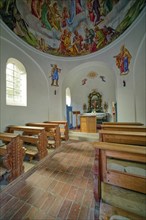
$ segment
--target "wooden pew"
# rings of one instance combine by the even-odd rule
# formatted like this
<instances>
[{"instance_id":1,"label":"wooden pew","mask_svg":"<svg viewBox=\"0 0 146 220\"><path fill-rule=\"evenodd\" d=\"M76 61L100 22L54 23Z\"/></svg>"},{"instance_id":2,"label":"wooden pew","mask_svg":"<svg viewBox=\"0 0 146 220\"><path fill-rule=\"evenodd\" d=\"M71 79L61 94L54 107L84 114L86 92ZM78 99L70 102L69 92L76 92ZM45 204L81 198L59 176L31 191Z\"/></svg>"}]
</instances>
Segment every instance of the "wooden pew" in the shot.
<instances>
[{"instance_id":1,"label":"wooden pew","mask_svg":"<svg viewBox=\"0 0 146 220\"><path fill-rule=\"evenodd\" d=\"M48 139L48 144L49 146L52 145L56 148L60 146L61 144L61 139L60 128L58 124L48 123L26 123L26 126L33 126L40 127L44 127L46 131Z\"/></svg>"},{"instance_id":2,"label":"wooden pew","mask_svg":"<svg viewBox=\"0 0 146 220\"><path fill-rule=\"evenodd\" d=\"M99 213L99 219L118 219L113 217L119 215L124 217L136 220L144 220L146 217L145 205L146 197L146 150L144 146L121 144L102 142L96 142L92 144L95 149L95 162L93 170L94 176L94 195L97 203L99 203L100 210Z\"/></svg>"},{"instance_id":3,"label":"wooden pew","mask_svg":"<svg viewBox=\"0 0 146 220\"><path fill-rule=\"evenodd\" d=\"M44 121L44 123L49 123L58 124L60 128L61 135L61 139L67 141L69 138L69 132L68 125L67 121Z\"/></svg>"},{"instance_id":4,"label":"wooden pew","mask_svg":"<svg viewBox=\"0 0 146 220\"><path fill-rule=\"evenodd\" d=\"M129 126L125 125L108 125L102 124L101 127L101 129L106 130L119 131L123 131L138 132L146 132L146 127L142 126L128 125Z\"/></svg>"},{"instance_id":5,"label":"wooden pew","mask_svg":"<svg viewBox=\"0 0 146 220\"><path fill-rule=\"evenodd\" d=\"M15 179L23 173L24 173L24 168L23 161L25 153L25 149L23 147L23 142L19 135L7 133L0 133L0 139L3 143L4 144L0 146L0 156L2 160L2 165L0 171L1 169L2 173L0 173L1 177L4 175L6 176L6 180L9 182L13 181Z\"/></svg>"},{"instance_id":6,"label":"wooden pew","mask_svg":"<svg viewBox=\"0 0 146 220\"><path fill-rule=\"evenodd\" d=\"M100 130L99 133L99 141L104 142L119 143L123 144L138 145L146 146L146 132L137 132L121 131L104 130Z\"/></svg>"},{"instance_id":7,"label":"wooden pew","mask_svg":"<svg viewBox=\"0 0 146 220\"><path fill-rule=\"evenodd\" d=\"M48 153L47 148L48 141L47 139L47 135L45 130L43 127L25 126L9 125L6 130L7 132L12 133L18 132L22 132L21 135L21 139L24 141L26 149L26 156L27 154L30 158L31 161L34 156L37 156L39 160L40 160L45 157ZM35 148L25 144L27 143L32 144L37 147L37 151Z\"/></svg>"},{"instance_id":8,"label":"wooden pew","mask_svg":"<svg viewBox=\"0 0 146 220\"><path fill-rule=\"evenodd\" d=\"M133 126L142 126L145 124L138 122L104 122L101 124L106 125L120 125Z\"/></svg>"}]
</instances>

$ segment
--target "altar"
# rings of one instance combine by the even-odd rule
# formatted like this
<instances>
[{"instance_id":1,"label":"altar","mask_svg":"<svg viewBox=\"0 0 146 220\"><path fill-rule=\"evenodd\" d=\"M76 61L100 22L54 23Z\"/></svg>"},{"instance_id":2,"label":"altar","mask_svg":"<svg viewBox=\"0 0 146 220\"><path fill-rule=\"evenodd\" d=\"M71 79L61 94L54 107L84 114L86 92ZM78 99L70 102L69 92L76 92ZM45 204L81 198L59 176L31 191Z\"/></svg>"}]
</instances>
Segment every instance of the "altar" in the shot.
<instances>
[{"instance_id":1,"label":"altar","mask_svg":"<svg viewBox=\"0 0 146 220\"><path fill-rule=\"evenodd\" d=\"M109 113L107 113L108 104L105 102L103 106L102 103L102 95L98 92L95 90L93 90L88 96L88 107L87 111L80 115L80 131L83 132L92 133L96 133L97 131L97 126L98 124L102 124L102 122L108 121L109 115ZM105 103L106 105L105 107Z\"/></svg>"},{"instance_id":2,"label":"altar","mask_svg":"<svg viewBox=\"0 0 146 220\"><path fill-rule=\"evenodd\" d=\"M108 113L100 112L102 113L84 113L80 115L80 131L83 132L92 133L96 133L97 131L97 127L98 121L99 119L99 123L102 123L102 121L106 121L108 116Z\"/></svg>"},{"instance_id":3,"label":"altar","mask_svg":"<svg viewBox=\"0 0 146 220\"><path fill-rule=\"evenodd\" d=\"M96 115L80 115L80 132L94 133L98 132L96 130Z\"/></svg>"}]
</instances>

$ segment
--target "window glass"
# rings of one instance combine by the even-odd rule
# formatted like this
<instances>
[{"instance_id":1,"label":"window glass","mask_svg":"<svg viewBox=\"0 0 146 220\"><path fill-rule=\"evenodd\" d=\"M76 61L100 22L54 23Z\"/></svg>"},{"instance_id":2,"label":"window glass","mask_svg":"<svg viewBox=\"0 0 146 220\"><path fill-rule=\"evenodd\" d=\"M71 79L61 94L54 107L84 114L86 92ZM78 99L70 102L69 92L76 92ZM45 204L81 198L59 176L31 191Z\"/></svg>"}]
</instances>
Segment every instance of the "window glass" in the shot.
<instances>
[{"instance_id":1,"label":"window glass","mask_svg":"<svg viewBox=\"0 0 146 220\"><path fill-rule=\"evenodd\" d=\"M68 88L66 88L66 104L67 106L71 106L71 98L70 89Z\"/></svg>"},{"instance_id":2,"label":"window glass","mask_svg":"<svg viewBox=\"0 0 146 220\"><path fill-rule=\"evenodd\" d=\"M9 105L22 106L26 106L27 104L27 76L25 68L23 64L19 61L13 58L9 58L6 65L6 104Z\"/></svg>"}]
</instances>

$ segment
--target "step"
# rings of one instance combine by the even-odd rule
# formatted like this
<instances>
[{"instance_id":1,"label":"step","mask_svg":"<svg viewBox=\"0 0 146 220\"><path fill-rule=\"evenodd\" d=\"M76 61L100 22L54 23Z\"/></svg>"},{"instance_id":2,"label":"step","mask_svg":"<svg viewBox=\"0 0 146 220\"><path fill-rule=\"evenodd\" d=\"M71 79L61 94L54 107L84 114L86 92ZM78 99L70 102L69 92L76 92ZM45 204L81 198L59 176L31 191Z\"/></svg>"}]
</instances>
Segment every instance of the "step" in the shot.
<instances>
[{"instance_id":1,"label":"step","mask_svg":"<svg viewBox=\"0 0 146 220\"><path fill-rule=\"evenodd\" d=\"M97 133L89 133L83 132L69 131L69 139L77 140L88 141L99 141L99 134Z\"/></svg>"}]
</instances>

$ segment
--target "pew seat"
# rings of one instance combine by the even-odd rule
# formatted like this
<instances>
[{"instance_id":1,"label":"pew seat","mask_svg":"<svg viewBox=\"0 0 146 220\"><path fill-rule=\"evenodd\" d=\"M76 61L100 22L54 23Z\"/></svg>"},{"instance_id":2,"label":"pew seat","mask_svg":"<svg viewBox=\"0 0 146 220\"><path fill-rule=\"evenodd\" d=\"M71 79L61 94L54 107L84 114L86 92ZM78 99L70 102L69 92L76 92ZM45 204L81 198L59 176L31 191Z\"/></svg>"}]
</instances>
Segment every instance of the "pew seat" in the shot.
<instances>
[{"instance_id":1,"label":"pew seat","mask_svg":"<svg viewBox=\"0 0 146 220\"><path fill-rule=\"evenodd\" d=\"M0 181L2 179L5 174L6 174L7 170L3 165L4 164L0 164Z\"/></svg>"},{"instance_id":2,"label":"pew seat","mask_svg":"<svg viewBox=\"0 0 146 220\"><path fill-rule=\"evenodd\" d=\"M53 140L49 139L48 142L48 148L55 148L55 140L51 139Z\"/></svg>"},{"instance_id":3,"label":"pew seat","mask_svg":"<svg viewBox=\"0 0 146 220\"><path fill-rule=\"evenodd\" d=\"M28 157L30 162L35 158L37 157L38 152L37 148L33 145L34 146L27 144L22 145L25 147L25 153L26 157Z\"/></svg>"},{"instance_id":4,"label":"pew seat","mask_svg":"<svg viewBox=\"0 0 146 220\"><path fill-rule=\"evenodd\" d=\"M122 209L108 204L104 202L101 202L100 207L100 212L99 210L100 216L100 220L145 220L145 218L134 213L127 211L126 211Z\"/></svg>"}]
</instances>

